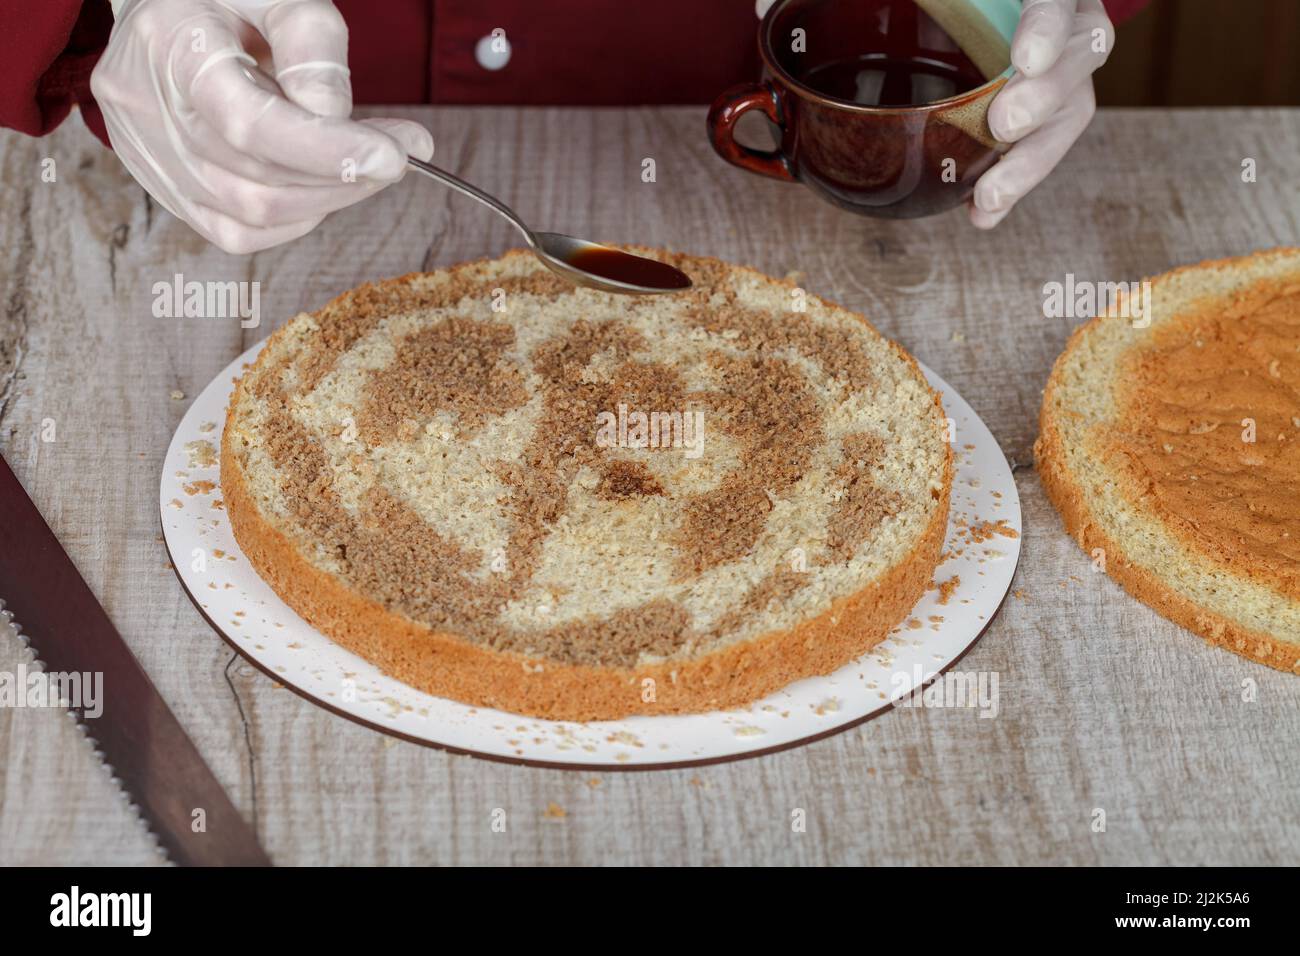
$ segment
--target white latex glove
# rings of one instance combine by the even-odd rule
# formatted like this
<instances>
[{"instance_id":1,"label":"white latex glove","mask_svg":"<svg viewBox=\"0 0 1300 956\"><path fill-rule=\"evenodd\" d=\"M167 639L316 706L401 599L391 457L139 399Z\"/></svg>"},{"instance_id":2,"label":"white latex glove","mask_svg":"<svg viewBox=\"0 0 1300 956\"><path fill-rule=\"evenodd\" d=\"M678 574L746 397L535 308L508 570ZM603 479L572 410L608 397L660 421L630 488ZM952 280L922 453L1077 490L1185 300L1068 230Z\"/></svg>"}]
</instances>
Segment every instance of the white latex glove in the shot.
<instances>
[{"instance_id":1,"label":"white latex glove","mask_svg":"<svg viewBox=\"0 0 1300 956\"><path fill-rule=\"evenodd\" d=\"M1000 141L1016 143L1006 155L976 182L970 218L978 228L991 228L1001 221L1015 204L1053 170L1088 125L1096 111L1091 74L1105 63L1113 46L1114 30L1101 0L1025 0L1012 45L1011 60L1017 71L990 106L988 117L991 130Z\"/></svg>"},{"instance_id":2,"label":"white latex glove","mask_svg":"<svg viewBox=\"0 0 1300 956\"><path fill-rule=\"evenodd\" d=\"M428 161L434 151L431 134L417 123L395 119L351 120L351 86L346 62L347 28L331 0L114 0L116 21L107 47L92 75L91 89L102 110L111 143L126 168L159 203L228 253L249 253L292 240L310 231L330 212L361 200L403 177L406 153ZM259 63L279 84L282 94L249 74Z\"/></svg>"}]
</instances>

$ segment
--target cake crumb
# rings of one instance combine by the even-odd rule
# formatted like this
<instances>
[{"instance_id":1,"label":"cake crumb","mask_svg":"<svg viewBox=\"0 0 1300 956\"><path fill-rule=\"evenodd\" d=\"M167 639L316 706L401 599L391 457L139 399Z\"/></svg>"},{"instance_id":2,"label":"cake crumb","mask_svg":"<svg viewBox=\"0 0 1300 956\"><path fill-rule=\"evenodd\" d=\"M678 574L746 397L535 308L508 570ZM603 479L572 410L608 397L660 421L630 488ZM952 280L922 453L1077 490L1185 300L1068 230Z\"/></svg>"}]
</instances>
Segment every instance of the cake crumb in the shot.
<instances>
[{"instance_id":1,"label":"cake crumb","mask_svg":"<svg viewBox=\"0 0 1300 956\"><path fill-rule=\"evenodd\" d=\"M934 583L938 593L938 603L941 605L947 605L951 597L961 583L960 575L954 575L946 581Z\"/></svg>"},{"instance_id":2,"label":"cake crumb","mask_svg":"<svg viewBox=\"0 0 1300 956\"><path fill-rule=\"evenodd\" d=\"M1019 538L1019 533L1008 525L1005 519L999 519L995 522L986 521L980 524L971 526L969 530L971 543L982 543L998 535L1012 539Z\"/></svg>"},{"instance_id":3,"label":"cake crumb","mask_svg":"<svg viewBox=\"0 0 1300 956\"><path fill-rule=\"evenodd\" d=\"M187 443L184 447L188 457L188 467L193 468L206 468L215 466L217 462L216 450L210 441L204 440L196 440Z\"/></svg>"}]
</instances>

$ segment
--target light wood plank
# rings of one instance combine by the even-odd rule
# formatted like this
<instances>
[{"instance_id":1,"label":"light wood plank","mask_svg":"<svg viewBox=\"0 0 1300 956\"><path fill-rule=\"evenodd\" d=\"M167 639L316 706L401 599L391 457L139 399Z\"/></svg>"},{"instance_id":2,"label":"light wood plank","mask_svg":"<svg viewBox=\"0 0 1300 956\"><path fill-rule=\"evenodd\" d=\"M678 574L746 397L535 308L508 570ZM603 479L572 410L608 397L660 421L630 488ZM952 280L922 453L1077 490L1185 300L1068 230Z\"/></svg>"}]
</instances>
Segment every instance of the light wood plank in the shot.
<instances>
[{"instance_id":1,"label":"light wood plank","mask_svg":"<svg viewBox=\"0 0 1300 956\"><path fill-rule=\"evenodd\" d=\"M156 507L158 469L187 401L245 346L357 282L494 254L518 243L509 226L435 184L413 179L332 218L302 241L247 258L222 255L153 204L75 120L42 142L0 132L0 292L0 448L221 780L281 863L934 863L1195 864L1295 863L1300 855L1300 681L1209 647L1125 596L1067 540L1030 467L1017 468L1026 528L1018 591L962 666L1000 674L1001 715L986 721L967 711L899 710L842 735L784 754L708 768L633 774L560 772L505 766L395 742L317 709L253 671L206 628L167 568ZM971 230L961 212L900 224L852 218L794 187L745 175L712 156L699 110L418 109L396 111L428 123L438 142L437 160L501 196L537 227L677 248L752 265L776 276L798 271L807 289L861 311L951 382L982 415L1017 466L1030 464L1041 388L1071 324L1041 317L1041 285L1070 271L1082 278L1129 280L1180 264L1294 242L1300 230L1300 111L1105 111L1057 172L992 235ZM0 863L142 862L154 859L149 842L63 716L0 710ZM261 281L263 326L243 332L235 320L160 320L150 315L151 285L180 271L188 277ZM22 652L13 640L0 642L0 670L16 668ZM58 183L41 183L39 161L56 159ZM1257 160L1259 182L1240 182L1242 158ZM1089 831L1093 808L1107 809L1107 833ZM790 832L793 809L807 811L807 833ZM644 157L656 159L657 182L640 181ZM507 811L508 832L491 832L493 809ZM43 420L56 422L57 442L39 440ZM1244 679L1258 684L1258 701L1241 701ZM562 820L543 816L551 801L566 809Z\"/></svg>"}]
</instances>

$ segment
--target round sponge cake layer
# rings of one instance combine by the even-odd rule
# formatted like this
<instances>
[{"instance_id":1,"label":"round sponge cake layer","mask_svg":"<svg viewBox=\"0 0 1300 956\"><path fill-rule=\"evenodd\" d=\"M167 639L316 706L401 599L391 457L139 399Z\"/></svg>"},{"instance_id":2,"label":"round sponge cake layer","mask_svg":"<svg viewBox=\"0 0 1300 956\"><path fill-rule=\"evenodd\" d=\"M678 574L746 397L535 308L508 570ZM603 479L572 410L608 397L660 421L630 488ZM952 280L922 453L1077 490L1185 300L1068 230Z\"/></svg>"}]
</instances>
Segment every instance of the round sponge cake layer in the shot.
<instances>
[{"instance_id":1,"label":"round sponge cake layer","mask_svg":"<svg viewBox=\"0 0 1300 956\"><path fill-rule=\"evenodd\" d=\"M705 259L642 250L690 274L695 287L672 297L623 297L577 288L550 274L527 252L359 287L277 331L234 391L222 443L222 488L237 540L258 571L293 609L332 638L414 687L459 701L555 719L593 719L708 710L747 703L799 678L832 671L880 642L927 588L944 538L952 467L942 408L912 359L858 316L752 271Z\"/></svg>"},{"instance_id":2,"label":"round sponge cake layer","mask_svg":"<svg viewBox=\"0 0 1300 956\"><path fill-rule=\"evenodd\" d=\"M1046 489L1073 537L1124 587L1164 615L1214 643L1277 668L1300 672L1300 250L1282 249L1178 269L1151 280L1142 315L1121 303L1076 331L1052 371L1044 397L1035 459Z\"/></svg>"}]
</instances>

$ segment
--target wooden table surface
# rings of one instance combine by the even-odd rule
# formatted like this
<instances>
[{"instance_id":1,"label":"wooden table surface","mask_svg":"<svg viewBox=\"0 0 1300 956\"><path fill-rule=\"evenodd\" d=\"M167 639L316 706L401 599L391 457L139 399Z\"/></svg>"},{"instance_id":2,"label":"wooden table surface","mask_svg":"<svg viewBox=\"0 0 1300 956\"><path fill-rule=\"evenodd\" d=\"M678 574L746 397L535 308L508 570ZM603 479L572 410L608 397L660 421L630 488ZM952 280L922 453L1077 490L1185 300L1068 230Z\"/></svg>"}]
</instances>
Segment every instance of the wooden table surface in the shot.
<instances>
[{"instance_id":1,"label":"wooden table surface","mask_svg":"<svg viewBox=\"0 0 1300 956\"><path fill-rule=\"evenodd\" d=\"M991 235L972 230L962 212L899 224L857 218L817 201L805 190L740 173L711 154L700 109L403 109L435 131L439 162L500 195L537 227L711 254L780 276L796 270L808 289L861 312L951 382L985 419L1015 467L1026 527L1015 593L961 668L999 673L1000 714L989 720L970 710L899 709L852 730L781 754L704 768L642 773L570 772L503 765L399 742L323 711L256 672L208 629L172 575L160 534L158 483L164 452L187 403L237 354L289 318L362 281L492 255L517 244L509 226L467 200L416 176L329 220L299 242L247 257L225 256L156 206L75 118L44 141L0 133L0 449L271 856L280 864L545 863L1294 864L1300 860L1300 680L1211 647L1126 596L1067 539L1031 465L1042 384L1073 323L1042 318L1042 284L1057 279L1132 280L1181 264L1295 243L1300 232L1300 110L1104 111L1058 170ZM56 710L0 709L0 863L148 863L160 857L67 718ZM262 325L243 331L235 319L155 319L151 287L178 272L188 279L260 280ZM26 654L13 639L0 643L0 670L13 671ZM642 159L656 160L656 182L641 181ZM1245 158L1256 161L1257 182L1242 182ZM57 182L42 181L43 159L54 159ZM792 831L793 810L806 812L806 832ZM506 833L491 828L495 809L506 811ZM1106 832L1092 831L1095 809L1106 811Z\"/></svg>"}]
</instances>

